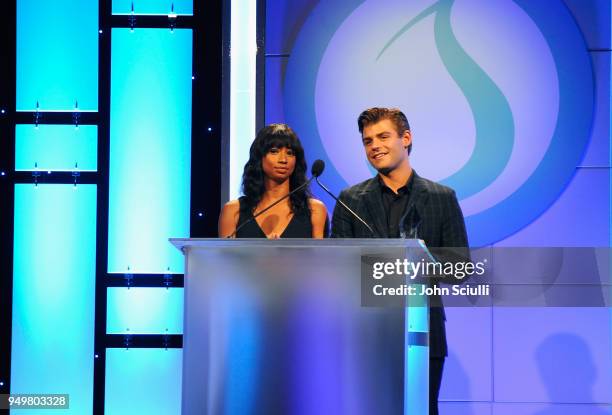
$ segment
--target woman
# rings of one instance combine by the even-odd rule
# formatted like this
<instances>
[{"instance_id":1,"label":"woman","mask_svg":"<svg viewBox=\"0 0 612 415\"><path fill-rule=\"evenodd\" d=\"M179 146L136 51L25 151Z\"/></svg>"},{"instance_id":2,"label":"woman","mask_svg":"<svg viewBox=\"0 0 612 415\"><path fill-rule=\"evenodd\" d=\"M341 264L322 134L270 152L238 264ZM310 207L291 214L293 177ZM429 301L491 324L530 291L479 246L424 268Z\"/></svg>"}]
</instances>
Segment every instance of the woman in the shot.
<instances>
[{"instance_id":1,"label":"woman","mask_svg":"<svg viewBox=\"0 0 612 415\"><path fill-rule=\"evenodd\" d=\"M306 176L306 164L303 147L294 131L285 124L270 124L259 131L250 149L250 157L244 168L242 185L244 196L229 202L222 209L219 220L219 237L239 237L252 238L265 237L270 239L283 238L322 238L326 235L327 213L325 206L322 202L311 197L307 187L287 198L253 220L249 221L253 216L307 181Z\"/></svg>"}]
</instances>

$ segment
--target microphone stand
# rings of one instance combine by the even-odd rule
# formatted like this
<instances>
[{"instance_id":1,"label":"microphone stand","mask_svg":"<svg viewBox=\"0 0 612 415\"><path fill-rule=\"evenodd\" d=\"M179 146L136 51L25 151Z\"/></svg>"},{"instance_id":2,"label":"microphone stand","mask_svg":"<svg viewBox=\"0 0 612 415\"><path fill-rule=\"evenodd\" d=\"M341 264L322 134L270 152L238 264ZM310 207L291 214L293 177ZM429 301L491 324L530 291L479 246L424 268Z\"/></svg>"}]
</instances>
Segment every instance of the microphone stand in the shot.
<instances>
[{"instance_id":1,"label":"microphone stand","mask_svg":"<svg viewBox=\"0 0 612 415\"><path fill-rule=\"evenodd\" d=\"M321 186L326 193L336 200L336 202L346 209L366 227L370 232L375 237L375 233L371 227L358 215L351 209L342 201L338 198L324 185L319 181L318 177L315 177L316 181L319 186Z\"/></svg>"}]
</instances>

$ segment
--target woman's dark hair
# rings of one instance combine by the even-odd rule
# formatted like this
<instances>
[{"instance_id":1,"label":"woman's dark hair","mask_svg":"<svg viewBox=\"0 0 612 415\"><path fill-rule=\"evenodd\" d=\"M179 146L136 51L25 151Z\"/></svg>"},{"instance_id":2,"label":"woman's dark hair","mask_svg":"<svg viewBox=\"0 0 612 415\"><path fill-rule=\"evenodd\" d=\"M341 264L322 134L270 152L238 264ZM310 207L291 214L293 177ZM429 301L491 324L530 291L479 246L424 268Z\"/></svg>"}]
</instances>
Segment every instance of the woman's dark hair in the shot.
<instances>
[{"instance_id":1,"label":"woman's dark hair","mask_svg":"<svg viewBox=\"0 0 612 415\"><path fill-rule=\"evenodd\" d=\"M265 192L264 179L264 174L261 161L271 148L288 148L294 151L296 159L295 169L290 177L290 190L295 189L307 181L306 175L307 165L302 145L295 132L287 124L271 124L262 128L257 134L250 148L249 160L245 165L242 180L242 188L245 198L244 208L252 213L257 206ZM294 214L309 210L308 200L311 195L307 185L305 188L291 195L290 200L291 207Z\"/></svg>"}]
</instances>

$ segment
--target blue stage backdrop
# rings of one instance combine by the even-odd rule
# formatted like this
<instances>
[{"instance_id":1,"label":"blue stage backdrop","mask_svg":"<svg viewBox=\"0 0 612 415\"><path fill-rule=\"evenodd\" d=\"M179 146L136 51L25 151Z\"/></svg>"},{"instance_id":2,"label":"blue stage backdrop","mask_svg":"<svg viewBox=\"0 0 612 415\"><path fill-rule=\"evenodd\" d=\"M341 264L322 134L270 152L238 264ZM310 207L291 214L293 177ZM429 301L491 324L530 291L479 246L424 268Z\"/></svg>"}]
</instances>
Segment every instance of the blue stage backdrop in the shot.
<instances>
[{"instance_id":1,"label":"blue stage backdrop","mask_svg":"<svg viewBox=\"0 0 612 415\"><path fill-rule=\"evenodd\" d=\"M414 135L412 162L420 174L456 188L466 217L471 245L520 246L610 246L610 4L608 0L333 0L270 0L266 2L266 122L288 122L304 141L309 162L322 157L328 166L322 179L336 192L373 174L364 158L355 118L369 106L398 106L407 113ZM182 256L166 242L169 237L189 237L190 216L192 66L194 58L191 29L118 28L100 34L97 0L17 0L17 111L98 112L98 36L111 36L109 206L99 206L96 184L15 184L11 393L70 393L71 415L92 413L94 389L94 322L96 274L96 215L108 208L108 274L183 274ZM609 309L460 309L448 309L449 358L445 369L442 410L445 415L609 414L612 399L611 318ZM180 409L182 351L178 348L107 348L104 386L106 414L178 414ZM98 126L17 124L14 170L40 174L98 172ZM183 288L113 287L107 289L107 334L182 334ZM193 0L112 0L112 12L119 15L133 14L192 15ZM258 338L248 323L239 335ZM237 412L248 397L231 402ZM236 374L235 386L251 381ZM332 212L333 201L317 192ZM246 151L250 137L237 148ZM257 348L247 350L256 361Z\"/></svg>"},{"instance_id":2,"label":"blue stage backdrop","mask_svg":"<svg viewBox=\"0 0 612 415\"><path fill-rule=\"evenodd\" d=\"M189 237L190 218L192 75L192 29L114 28L110 34L99 29L98 0L17 0L17 111L41 111L42 124L15 125L15 170L45 175L57 172L98 172L98 125L45 125L46 112L98 112L98 36L112 36L111 50L109 206L98 206L96 184L15 184L13 303L11 372L11 393L67 393L70 397L70 409L64 413L91 414L94 406L94 343L96 268L96 213L109 209L107 273L131 274L137 280L140 274L183 274L183 256L167 242L170 237ZM176 414L180 412L182 350L174 348L108 348L106 361L105 404L107 414ZM107 290L107 334L154 334L182 335L183 288L138 288L112 287ZM130 14L133 2L135 15L193 15L193 0L146 1L112 1L113 14Z\"/></svg>"},{"instance_id":3,"label":"blue stage backdrop","mask_svg":"<svg viewBox=\"0 0 612 415\"><path fill-rule=\"evenodd\" d=\"M174 274L183 272L183 255L167 242L169 237L188 237L190 212L192 67L192 31L188 29L142 29L117 28L112 30L109 201L108 273L132 273L136 279L139 273ZM181 349L128 350L123 349L107 349L105 399L105 410L113 414L145 413L162 415L179 412L181 384ZM107 333L126 334L182 334L183 288L108 288ZM167 13L159 3L156 12ZM152 394L156 396L155 400L146 399Z\"/></svg>"},{"instance_id":4,"label":"blue stage backdrop","mask_svg":"<svg viewBox=\"0 0 612 415\"><path fill-rule=\"evenodd\" d=\"M33 171L37 170L48 171L97 171L97 126L85 125L79 127L62 125L41 125L37 127L30 125L16 125L15 170L20 171Z\"/></svg>"},{"instance_id":5,"label":"blue stage backdrop","mask_svg":"<svg viewBox=\"0 0 612 415\"><path fill-rule=\"evenodd\" d=\"M87 413L91 410L93 398L93 373L96 230L96 185L45 184L37 186L33 184L18 184L15 188L15 216L12 342L11 369L11 393L69 393L71 413Z\"/></svg>"},{"instance_id":6,"label":"blue stage backdrop","mask_svg":"<svg viewBox=\"0 0 612 415\"><path fill-rule=\"evenodd\" d=\"M452 0L347 0L324 2L309 0L270 0L266 2L266 123L286 122L294 128L303 141L309 162L321 157L328 166L322 178L335 192L374 175L364 156L356 121L361 110L374 106L396 106L406 112L413 134L412 163L419 174L455 188L466 219L471 246L610 246L610 1ZM600 414L612 401L611 318L609 309L455 309L448 309L448 335L450 348L441 393L443 414ZM334 202L315 187L315 193L333 210ZM549 364L553 355L558 364ZM571 387L575 380L582 386Z\"/></svg>"},{"instance_id":7,"label":"blue stage backdrop","mask_svg":"<svg viewBox=\"0 0 612 415\"><path fill-rule=\"evenodd\" d=\"M591 205L589 218L576 218L556 228L552 234L542 230L526 239L520 234L547 214L563 193L574 191L584 175L608 198L609 134L609 55L591 50L609 45L609 5L603 1L596 7L582 3L515 1L383 1L301 2L300 8L283 1L268 2L266 122L284 121L292 125L304 141L309 159L323 158L329 165L324 178L336 191L373 175L363 154L356 119L361 110L373 106L397 106L404 110L411 122L414 139L411 161L419 174L455 188L466 218L472 246L482 246L510 239L514 244L609 245L609 202Z\"/></svg>"},{"instance_id":8,"label":"blue stage backdrop","mask_svg":"<svg viewBox=\"0 0 612 415\"><path fill-rule=\"evenodd\" d=\"M94 336L96 257L96 214L97 210L96 185L38 184L15 184L14 217L13 299L11 373L11 393L70 393L71 414L91 412L93 400ZM17 61L16 110L21 111L98 111L98 1L62 1L19 0L17 4ZM97 170L97 126L35 125L16 125L15 136L15 170L43 174L58 171L80 172Z\"/></svg>"},{"instance_id":9,"label":"blue stage backdrop","mask_svg":"<svg viewBox=\"0 0 612 415\"><path fill-rule=\"evenodd\" d=\"M32 111L38 108L42 111L71 111L77 106L82 111L98 111L98 2L90 0L81 1L67 0L48 1L34 0L17 0L17 84L16 107L17 111Z\"/></svg>"}]
</instances>

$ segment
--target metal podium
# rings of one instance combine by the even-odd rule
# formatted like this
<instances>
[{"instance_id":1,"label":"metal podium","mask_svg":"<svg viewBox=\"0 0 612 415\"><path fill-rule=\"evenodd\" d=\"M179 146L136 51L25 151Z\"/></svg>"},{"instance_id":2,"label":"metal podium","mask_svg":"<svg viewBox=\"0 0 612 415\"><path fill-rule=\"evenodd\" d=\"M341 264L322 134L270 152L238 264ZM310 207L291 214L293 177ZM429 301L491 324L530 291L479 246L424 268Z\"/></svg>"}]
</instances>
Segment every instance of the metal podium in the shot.
<instances>
[{"instance_id":1,"label":"metal podium","mask_svg":"<svg viewBox=\"0 0 612 415\"><path fill-rule=\"evenodd\" d=\"M428 308L427 303L408 307L362 306L362 289L366 289L362 272L364 258L383 254L412 259L422 258L427 252L421 241L401 239L172 239L172 243L184 253L186 259L183 351L182 414L428 414Z\"/></svg>"}]
</instances>

